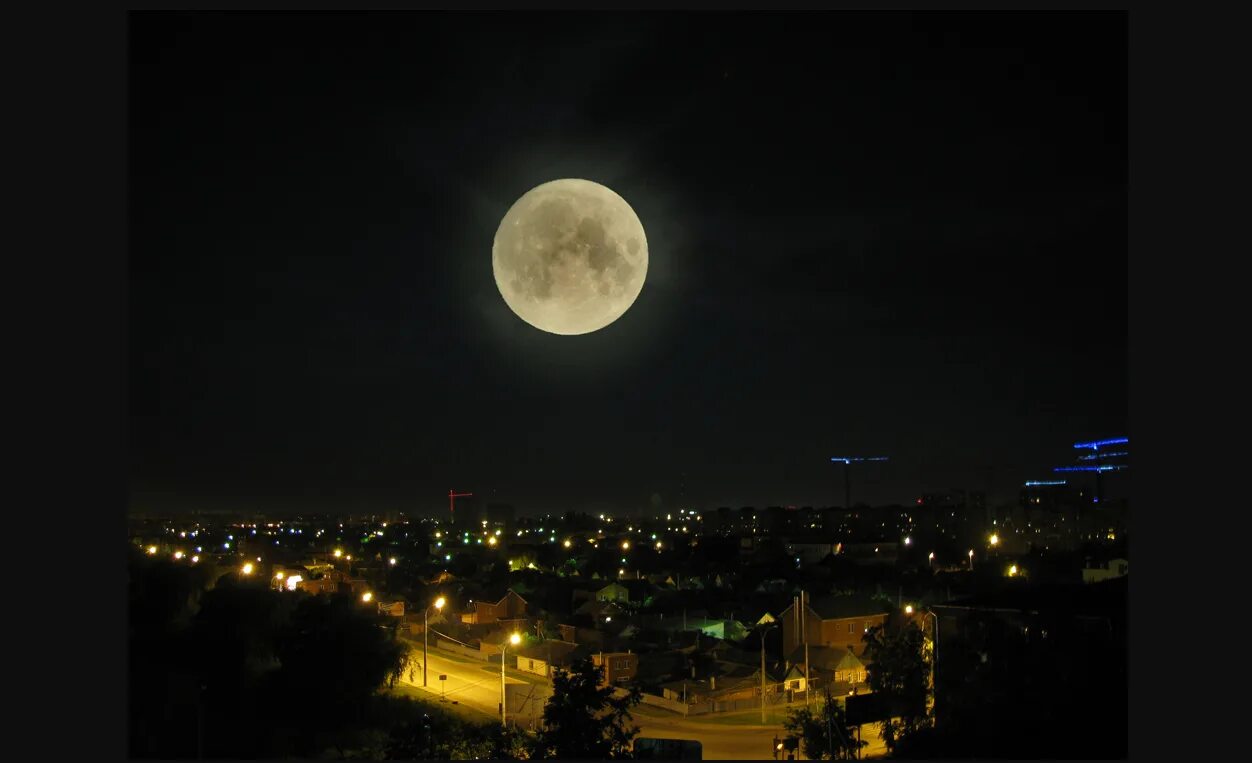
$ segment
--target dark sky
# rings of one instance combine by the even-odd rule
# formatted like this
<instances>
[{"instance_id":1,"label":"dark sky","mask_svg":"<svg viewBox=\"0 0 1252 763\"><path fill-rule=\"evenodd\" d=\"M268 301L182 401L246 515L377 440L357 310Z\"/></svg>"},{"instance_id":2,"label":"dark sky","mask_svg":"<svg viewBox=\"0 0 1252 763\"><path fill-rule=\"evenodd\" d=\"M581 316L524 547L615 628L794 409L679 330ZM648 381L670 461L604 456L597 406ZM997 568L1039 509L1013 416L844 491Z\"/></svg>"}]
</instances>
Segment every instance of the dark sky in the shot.
<instances>
[{"instance_id":1,"label":"dark sky","mask_svg":"<svg viewBox=\"0 0 1252 763\"><path fill-rule=\"evenodd\" d=\"M1010 499L1017 485L1071 460L1075 441L1127 433L1126 24L1124 14L696 15L433 14L308 15L135 15L130 32L130 452L135 509L266 508L439 510L450 487L516 504L521 511L642 508L658 493L665 506L842 504L843 486L831 455L890 455L891 463L854 479L854 501L909 502L924 490L962 486ZM621 320L591 335L564 337L536 331L507 309L491 277L491 242L500 217L528 188L564 176L603 182L630 202L646 228L651 258L643 293Z\"/></svg>"}]
</instances>

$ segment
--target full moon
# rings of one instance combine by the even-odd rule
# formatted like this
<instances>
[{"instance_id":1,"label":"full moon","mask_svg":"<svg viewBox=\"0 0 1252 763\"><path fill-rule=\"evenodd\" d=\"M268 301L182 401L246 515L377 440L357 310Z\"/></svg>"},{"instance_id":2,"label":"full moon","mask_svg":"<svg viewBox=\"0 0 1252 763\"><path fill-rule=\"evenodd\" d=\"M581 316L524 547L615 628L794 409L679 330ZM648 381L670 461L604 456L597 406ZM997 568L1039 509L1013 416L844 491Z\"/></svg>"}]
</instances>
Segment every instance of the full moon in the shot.
<instances>
[{"instance_id":1,"label":"full moon","mask_svg":"<svg viewBox=\"0 0 1252 763\"><path fill-rule=\"evenodd\" d=\"M493 242L492 258L495 282L508 307L525 322L541 330L560 335L578 335L598 331L618 319L630 308L642 290L648 263L648 248L643 226L632 208L622 197L603 185L583 179L558 179L535 187L519 198L502 218Z\"/></svg>"}]
</instances>

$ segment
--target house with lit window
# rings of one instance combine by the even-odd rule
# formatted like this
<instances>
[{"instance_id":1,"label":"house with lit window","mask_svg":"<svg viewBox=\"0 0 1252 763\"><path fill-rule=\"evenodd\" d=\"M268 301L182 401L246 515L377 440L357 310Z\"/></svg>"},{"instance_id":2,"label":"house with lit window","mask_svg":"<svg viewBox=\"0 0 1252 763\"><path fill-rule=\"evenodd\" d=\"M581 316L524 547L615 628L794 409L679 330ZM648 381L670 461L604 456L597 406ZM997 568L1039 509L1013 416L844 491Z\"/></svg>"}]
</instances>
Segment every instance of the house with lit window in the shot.
<instances>
[{"instance_id":1,"label":"house with lit window","mask_svg":"<svg viewBox=\"0 0 1252 763\"><path fill-rule=\"evenodd\" d=\"M839 595L811 599L805 598L805 606L801 608L796 600L779 614L778 619L782 622L784 650L789 655L806 641L811 646L848 649L859 657L864 654L863 636L873 627L882 625L887 621L889 606L885 602L863 595Z\"/></svg>"}]
</instances>

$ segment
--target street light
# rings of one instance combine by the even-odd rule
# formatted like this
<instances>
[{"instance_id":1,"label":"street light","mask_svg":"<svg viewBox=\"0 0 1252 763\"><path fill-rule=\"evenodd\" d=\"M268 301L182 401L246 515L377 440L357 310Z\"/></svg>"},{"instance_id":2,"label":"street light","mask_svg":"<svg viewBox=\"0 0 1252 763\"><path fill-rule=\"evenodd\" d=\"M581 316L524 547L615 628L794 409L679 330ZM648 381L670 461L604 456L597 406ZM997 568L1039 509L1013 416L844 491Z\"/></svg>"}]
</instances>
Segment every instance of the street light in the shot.
<instances>
[{"instance_id":1,"label":"street light","mask_svg":"<svg viewBox=\"0 0 1252 763\"><path fill-rule=\"evenodd\" d=\"M972 571L973 567L973 562L974 552L971 548L968 552L970 570Z\"/></svg>"},{"instance_id":2,"label":"street light","mask_svg":"<svg viewBox=\"0 0 1252 763\"><path fill-rule=\"evenodd\" d=\"M428 653L428 618L429 606L423 611L424 625L423 634L424 638L423 649L423 687L427 687ZM437 610L441 611L446 602L445 598L441 596L432 604Z\"/></svg>"},{"instance_id":3,"label":"street light","mask_svg":"<svg viewBox=\"0 0 1252 763\"><path fill-rule=\"evenodd\" d=\"M914 608L911 604L906 606L904 610L905 614L910 615L914 614Z\"/></svg>"},{"instance_id":4,"label":"street light","mask_svg":"<svg viewBox=\"0 0 1252 763\"><path fill-rule=\"evenodd\" d=\"M254 568L252 563L248 562L243 565L242 570L243 575L251 575Z\"/></svg>"},{"instance_id":5,"label":"street light","mask_svg":"<svg viewBox=\"0 0 1252 763\"><path fill-rule=\"evenodd\" d=\"M998 535L993 533L989 538L989 544L994 547L998 545L999 541Z\"/></svg>"},{"instance_id":6,"label":"street light","mask_svg":"<svg viewBox=\"0 0 1252 763\"><path fill-rule=\"evenodd\" d=\"M762 725L766 725L765 674L765 640L769 633L777 624L768 625L762 630L761 637L761 663L760 667L761 677L761 721Z\"/></svg>"},{"instance_id":7,"label":"street light","mask_svg":"<svg viewBox=\"0 0 1252 763\"><path fill-rule=\"evenodd\" d=\"M366 592L361 596L362 602L366 603L370 602L373 598L373 594L370 592Z\"/></svg>"},{"instance_id":8,"label":"street light","mask_svg":"<svg viewBox=\"0 0 1252 763\"><path fill-rule=\"evenodd\" d=\"M519 644L521 639L520 634L515 632L511 635L507 641L502 643L501 652L501 720L502 728L506 727L506 703L505 680L505 657L507 645L511 644L515 646Z\"/></svg>"}]
</instances>

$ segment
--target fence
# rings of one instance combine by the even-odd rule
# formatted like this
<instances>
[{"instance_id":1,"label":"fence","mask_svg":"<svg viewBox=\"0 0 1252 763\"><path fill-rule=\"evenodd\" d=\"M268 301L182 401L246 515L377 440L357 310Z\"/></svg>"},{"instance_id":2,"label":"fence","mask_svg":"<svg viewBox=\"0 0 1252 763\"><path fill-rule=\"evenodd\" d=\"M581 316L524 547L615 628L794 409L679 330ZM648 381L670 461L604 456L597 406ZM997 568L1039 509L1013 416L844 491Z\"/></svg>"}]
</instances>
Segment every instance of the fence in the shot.
<instances>
[{"instance_id":1,"label":"fence","mask_svg":"<svg viewBox=\"0 0 1252 763\"><path fill-rule=\"evenodd\" d=\"M435 642L435 647L441 650L446 651L484 661L487 661L489 657L477 649L461 645L443 638L438 638ZM500 661L497 655L496 662Z\"/></svg>"},{"instance_id":2,"label":"fence","mask_svg":"<svg viewBox=\"0 0 1252 763\"><path fill-rule=\"evenodd\" d=\"M761 705L759 697L734 700L703 700L691 703L685 703L680 700L673 700L660 696L644 693L642 697L642 703L674 712L681 715L690 716L753 710L758 710ZM803 692L795 692L789 702L786 693L766 693L766 710L779 709L804 700Z\"/></svg>"}]
</instances>

